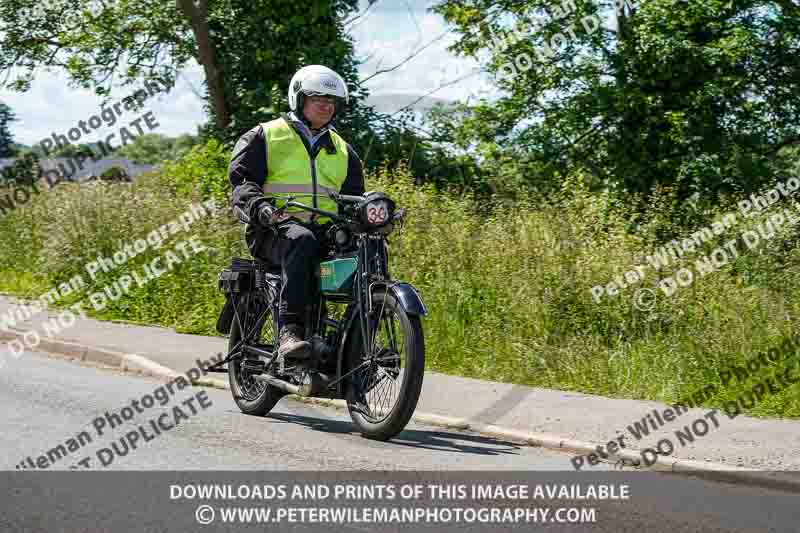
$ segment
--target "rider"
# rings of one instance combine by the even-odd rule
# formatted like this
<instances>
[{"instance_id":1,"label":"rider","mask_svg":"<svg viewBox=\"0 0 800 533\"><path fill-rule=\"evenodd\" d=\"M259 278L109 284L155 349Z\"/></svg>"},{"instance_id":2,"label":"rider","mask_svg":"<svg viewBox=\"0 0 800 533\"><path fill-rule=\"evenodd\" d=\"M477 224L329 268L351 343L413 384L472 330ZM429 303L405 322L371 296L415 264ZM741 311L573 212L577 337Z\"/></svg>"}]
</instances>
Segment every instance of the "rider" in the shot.
<instances>
[{"instance_id":1,"label":"rider","mask_svg":"<svg viewBox=\"0 0 800 533\"><path fill-rule=\"evenodd\" d=\"M322 217L290 207L279 213L288 193L297 193L297 201L328 211L336 211L336 203L327 196L332 191L349 195L363 195L365 189L362 164L352 147L340 137L331 123L349 101L348 90L343 78L329 68L319 65L302 67L291 79L288 94L290 112L277 119L257 125L242 136L235 146L229 167L229 178L233 188L233 207L242 211L259 224L248 224L245 237L249 251L254 257L281 267L282 281L278 322L280 326L278 356L303 360L311 355L310 343L303 339L305 311L313 296L313 270L317 265L328 217ZM313 225L312 220L324 226Z\"/></svg>"}]
</instances>

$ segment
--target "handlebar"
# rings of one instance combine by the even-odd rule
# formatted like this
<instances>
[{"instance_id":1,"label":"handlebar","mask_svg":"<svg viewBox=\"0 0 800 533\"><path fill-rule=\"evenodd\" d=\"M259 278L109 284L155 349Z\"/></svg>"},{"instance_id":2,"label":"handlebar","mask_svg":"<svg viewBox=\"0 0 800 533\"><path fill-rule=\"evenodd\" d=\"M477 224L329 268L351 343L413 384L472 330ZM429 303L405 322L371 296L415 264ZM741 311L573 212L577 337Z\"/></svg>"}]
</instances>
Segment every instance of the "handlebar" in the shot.
<instances>
[{"instance_id":1,"label":"handlebar","mask_svg":"<svg viewBox=\"0 0 800 533\"><path fill-rule=\"evenodd\" d=\"M350 223L354 222L348 218L335 213L316 208L300 203L294 201L295 196L289 196L286 202L278 210L278 212L284 211L288 207L295 207L329 218L338 222ZM328 196L338 203L360 203L367 198L363 196L349 195L344 195L331 192ZM235 216L241 221L247 224L252 222L249 216L236 206L234 212ZM406 212L406 208L402 208L393 216L393 221L402 220Z\"/></svg>"},{"instance_id":2,"label":"handlebar","mask_svg":"<svg viewBox=\"0 0 800 533\"><path fill-rule=\"evenodd\" d=\"M333 220L341 222L352 222L351 220L338 214L305 205L294 201L294 197L290 196L288 200L284 203L284 207L297 207L310 212L318 214L318 215L328 217ZM338 204L343 203L360 203L367 198L363 196L351 195L345 195L331 192L327 195Z\"/></svg>"},{"instance_id":3,"label":"handlebar","mask_svg":"<svg viewBox=\"0 0 800 533\"><path fill-rule=\"evenodd\" d=\"M297 207L310 212L318 214L318 215L328 217L334 220L346 222L348 219L342 217L336 213L334 213L302 204L294 201L290 200L283 205L286 207Z\"/></svg>"},{"instance_id":4,"label":"handlebar","mask_svg":"<svg viewBox=\"0 0 800 533\"><path fill-rule=\"evenodd\" d=\"M332 193L330 196L332 199L340 201L354 203L358 203L365 200L365 197L363 196L344 195Z\"/></svg>"}]
</instances>

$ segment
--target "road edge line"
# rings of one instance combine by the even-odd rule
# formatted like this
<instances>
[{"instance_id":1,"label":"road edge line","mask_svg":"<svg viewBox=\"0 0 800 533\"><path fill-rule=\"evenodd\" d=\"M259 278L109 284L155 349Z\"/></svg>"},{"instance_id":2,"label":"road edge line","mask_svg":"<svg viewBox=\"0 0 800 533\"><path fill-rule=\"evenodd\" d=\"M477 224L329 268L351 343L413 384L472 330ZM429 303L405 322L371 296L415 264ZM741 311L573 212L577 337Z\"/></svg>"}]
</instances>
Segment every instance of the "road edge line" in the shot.
<instances>
[{"instance_id":1,"label":"road edge line","mask_svg":"<svg viewBox=\"0 0 800 533\"><path fill-rule=\"evenodd\" d=\"M615 454L607 453L610 459L627 461L647 470L678 475L687 475L710 480L795 493L800 493L800 480L783 479L771 477L763 470L748 469L712 462L658 457L653 465L641 466L641 456L633 451L621 450ZM566 438L550 433L537 433L438 414L415 411L412 420L421 423L451 429L471 431L483 435L503 438L524 443L528 445L568 453L586 454L594 452L604 444ZM117 366L123 371L134 370L144 375L172 379L184 375L143 356L56 339L42 339L36 348L77 358L83 361L98 362L112 367ZM346 401L338 399L307 398L289 394L290 399L304 403L346 409ZM190 382L194 385L230 390L229 383L220 379L201 377ZM24 332L15 328L6 331L0 330L0 339L21 336Z\"/></svg>"}]
</instances>

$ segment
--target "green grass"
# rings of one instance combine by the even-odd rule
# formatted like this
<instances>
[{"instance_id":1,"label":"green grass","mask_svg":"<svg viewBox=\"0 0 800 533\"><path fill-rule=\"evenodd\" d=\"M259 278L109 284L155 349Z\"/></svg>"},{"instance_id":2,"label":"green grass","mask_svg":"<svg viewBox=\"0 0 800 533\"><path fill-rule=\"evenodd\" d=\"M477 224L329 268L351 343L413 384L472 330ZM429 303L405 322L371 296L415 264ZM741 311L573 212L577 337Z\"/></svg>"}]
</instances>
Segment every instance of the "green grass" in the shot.
<instances>
[{"instance_id":1,"label":"green grass","mask_svg":"<svg viewBox=\"0 0 800 533\"><path fill-rule=\"evenodd\" d=\"M590 289L641 263L667 232L688 234L734 207L686 214L668 191L660 191L633 225L620 204L607 195L587 192L579 175L565 180L563 195L548 201L496 205L489 216L480 215L473 199L449 197L413 185L413 179L401 171L391 176L370 177L366 188L385 191L410 211L404 234L390 237L392 276L417 286L431 314L424 319L428 366L433 370L470 377L627 398L676 401L711 383L719 383L719 372L775 345L798 325L798 249L794 231L783 231L762 248L744 253L730 264L666 298L657 291L658 276L672 275L673 266L659 273L649 270L644 282L595 304ZM143 237L161 225L178 217L191 203L212 195L227 207L224 154L195 150L183 162L131 184L82 186L61 185L0 220L0 291L31 298L79 273L99 254L110 256L121 245ZM247 256L238 225L226 211L221 216L202 219L190 231L210 250L108 307L97 318L170 326L187 333L211 335L223 300L216 287L217 276L233 255ZM766 399L748 414L797 418L800 414L800 387L796 386ZM88 287L92 292L159 255L159 251L149 251ZM659 296L654 309L640 312L631 304L635 288L652 287ZM719 406L753 384L728 387L707 404ZM721 243L742 231L738 228L718 237ZM183 232L170 240L171 245L191 235ZM196 168L204 169L196 184L191 181ZM63 304L72 304L83 296L64 299ZM761 219L744 221L750 228Z\"/></svg>"}]
</instances>

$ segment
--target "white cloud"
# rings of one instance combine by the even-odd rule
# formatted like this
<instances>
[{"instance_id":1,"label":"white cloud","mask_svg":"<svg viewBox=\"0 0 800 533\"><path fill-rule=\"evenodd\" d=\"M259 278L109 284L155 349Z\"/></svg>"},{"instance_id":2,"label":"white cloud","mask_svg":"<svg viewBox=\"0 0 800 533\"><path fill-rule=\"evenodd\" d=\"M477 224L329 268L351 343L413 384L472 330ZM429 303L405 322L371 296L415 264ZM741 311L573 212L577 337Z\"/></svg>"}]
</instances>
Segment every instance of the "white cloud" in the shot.
<instances>
[{"instance_id":1,"label":"white cloud","mask_svg":"<svg viewBox=\"0 0 800 533\"><path fill-rule=\"evenodd\" d=\"M10 125L16 142L32 145L55 134L61 135L78 126L78 122L87 120L101 111L102 99L89 90L69 87L67 76L61 71L42 71L36 77L30 91L23 93L0 90L0 100L9 105L19 120ZM203 101L193 94L188 85L187 79L196 87L202 87L202 74L197 64L186 70L172 91L153 96L147 102L144 109L138 112L126 111L113 127L103 126L81 138L78 142L94 142L102 139L126 125L151 110L160 126L152 132L172 136L188 133L196 133L196 127L205 121ZM135 92L140 86L116 87L108 103L112 105Z\"/></svg>"}]
</instances>

